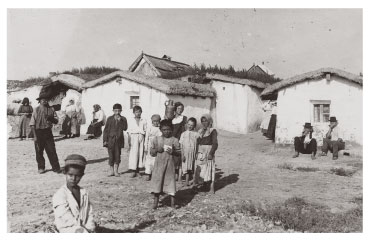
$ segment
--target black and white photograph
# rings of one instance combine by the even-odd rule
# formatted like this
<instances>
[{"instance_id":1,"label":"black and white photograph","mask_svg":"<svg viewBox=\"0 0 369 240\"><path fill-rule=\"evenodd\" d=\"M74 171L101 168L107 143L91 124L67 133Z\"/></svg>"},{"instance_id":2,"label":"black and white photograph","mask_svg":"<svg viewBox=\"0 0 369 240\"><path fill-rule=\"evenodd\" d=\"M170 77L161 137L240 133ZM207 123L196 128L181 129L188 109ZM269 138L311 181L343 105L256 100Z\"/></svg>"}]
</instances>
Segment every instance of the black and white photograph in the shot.
<instances>
[{"instance_id":1,"label":"black and white photograph","mask_svg":"<svg viewBox=\"0 0 369 240\"><path fill-rule=\"evenodd\" d=\"M253 8L161 8L89 8L84 8L6 8L6 15L6 87L7 105L5 146L6 202L7 233L285 233L292 236L302 233L363 233L363 143L364 139L363 72L363 8Z\"/></svg>"}]
</instances>

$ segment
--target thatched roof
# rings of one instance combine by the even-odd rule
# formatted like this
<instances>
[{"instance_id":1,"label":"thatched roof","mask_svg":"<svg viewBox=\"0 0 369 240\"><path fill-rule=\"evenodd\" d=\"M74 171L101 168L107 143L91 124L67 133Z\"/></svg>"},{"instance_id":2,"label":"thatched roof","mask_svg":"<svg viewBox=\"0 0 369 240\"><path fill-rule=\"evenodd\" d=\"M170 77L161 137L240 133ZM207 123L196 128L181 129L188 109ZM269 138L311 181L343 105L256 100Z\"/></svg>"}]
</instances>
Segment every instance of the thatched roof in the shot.
<instances>
[{"instance_id":1,"label":"thatched roof","mask_svg":"<svg viewBox=\"0 0 369 240\"><path fill-rule=\"evenodd\" d=\"M51 78L52 82L59 82L69 87L78 91L82 91L82 87L85 82L84 80L78 77L68 74L60 74L52 77Z\"/></svg>"},{"instance_id":2,"label":"thatched roof","mask_svg":"<svg viewBox=\"0 0 369 240\"><path fill-rule=\"evenodd\" d=\"M112 81L118 78L122 78L157 90L169 95L184 95L204 97L212 97L215 95L215 91L212 87L208 85L192 83L179 80L169 80L161 78L150 76L145 75L137 73L133 73L128 71L117 71L112 73L98 79L88 82L83 85L83 88L90 88L98 86Z\"/></svg>"},{"instance_id":3,"label":"thatched roof","mask_svg":"<svg viewBox=\"0 0 369 240\"><path fill-rule=\"evenodd\" d=\"M147 62L158 75L159 77L167 79L173 79L188 75L194 72L194 71L190 65L184 63L173 61L170 58L169 60L165 54L163 57L164 58L160 58L143 53L133 62L133 64L129 67L129 71L134 72L139 65L139 64L142 60L143 59Z\"/></svg>"},{"instance_id":4,"label":"thatched roof","mask_svg":"<svg viewBox=\"0 0 369 240\"><path fill-rule=\"evenodd\" d=\"M325 74L329 73L333 76L337 76L353 82L358 84L362 86L363 85L363 81L361 76L357 75L341 70L333 68L322 68L315 71L308 72L300 75L295 76L291 78L285 79L281 81L271 85L265 89L264 90L261 94L261 96L264 96L269 95L280 89L308 80L315 80L320 79L325 77Z\"/></svg>"},{"instance_id":5,"label":"thatched roof","mask_svg":"<svg viewBox=\"0 0 369 240\"><path fill-rule=\"evenodd\" d=\"M248 79L244 79L233 77L228 76L220 74L216 74L206 73L206 78L209 79L213 80L226 82L239 84L243 85L247 85L253 87L255 87L261 89L265 89L269 84L262 82L254 80Z\"/></svg>"}]
</instances>

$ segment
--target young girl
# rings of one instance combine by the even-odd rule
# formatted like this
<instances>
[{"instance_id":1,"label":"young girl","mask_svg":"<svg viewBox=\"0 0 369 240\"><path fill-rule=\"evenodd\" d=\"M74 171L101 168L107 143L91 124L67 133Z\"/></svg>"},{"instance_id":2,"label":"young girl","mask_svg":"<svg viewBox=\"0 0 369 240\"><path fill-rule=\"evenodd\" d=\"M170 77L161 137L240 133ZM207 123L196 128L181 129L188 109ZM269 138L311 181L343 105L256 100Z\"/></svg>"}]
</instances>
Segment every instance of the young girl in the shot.
<instances>
[{"instance_id":1,"label":"young girl","mask_svg":"<svg viewBox=\"0 0 369 240\"><path fill-rule=\"evenodd\" d=\"M187 123L187 128L188 130L182 133L179 143L181 144L182 164L182 172L186 177L186 185L189 186L189 178L193 171L194 162L196 158L197 150L197 140L199 136L199 135L195 130L197 122L195 118L190 118Z\"/></svg>"},{"instance_id":2,"label":"young girl","mask_svg":"<svg viewBox=\"0 0 369 240\"><path fill-rule=\"evenodd\" d=\"M144 157L144 141L146 130L146 122L141 118L142 110L141 106L134 106L133 108L134 118L129 118L128 127L127 134L128 132L128 137L129 149L128 147L129 155L129 170L132 170L131 177L136 177L136 176L139 171L139 169L144 167L143 159Z\"/></svg>"},{"instance_id":3,"label":"young girl","mask_svg":"<svg viewBox=\"0 0 369 240\"><path fill-rule=\"evenodd\" d=\"M213 121L210 115L207 114L201 117L201 122L202 126L199 131L198 147L194 185L198 184L200 180L204 183L205 187L208 187L210 183L210 192L215 193L214 185L215 177L215 151L217 150L218 146L217 136L217 132L212 126Z\"/></svg>"},{"instance_id":4,"label":"young girl","mask_svg":"<svg viewBox=\"0 0 369 240\"><path fill-rule=\"evenodd\" d=\"M55 218L55 224L59 232L63 233L66 232L74 232L83 233L94 232L96 227L92 213L92 209L86 189L77 186L84 174L85 167L87 163L86 159L80 155L74 154L68 156L65 161L65 165L64 172L66 176L66 185L62 186L53 196L53 206Z\"/></svg>"},{"instance_id":5,"label":"young girl","mask_svg":"<svg viewBox=\"0 0 369 240\"><path fill-rule=\"evenodd\" d=\"M157 208L159 199L159 195L164 192L171 196L171 205L174 209L175 205L175 195L176 191L175 174L175 161L173 156L180 156L180 146L178 140L172 136L173 127L170 120L162 120L160 123L160 129L162 133L162 136L155 137L152 142L152 147L151 145L150 152L151 156L156 158L152 174L152 191L151 191L154 195L154 202L153 209Z\"/></svg>"},{"instance_id":6,"label":"young girl","mask_svg":"<svg viewBox=\"0 0 369 240\"><path fill-rule=\"evenodd\" d=\"M151 180L152 169L153 169L155 161L155 157L153 157L148 153L151 147L153 139L157 136L161 136L162 134L159 127L161 118L159 114L155 114L151 116L152 124L152 125L148 127L146 132L145 139L145 144L144 148L145 156L145 168L146 180L149 181Z\"/></svg>"}]
</instances>

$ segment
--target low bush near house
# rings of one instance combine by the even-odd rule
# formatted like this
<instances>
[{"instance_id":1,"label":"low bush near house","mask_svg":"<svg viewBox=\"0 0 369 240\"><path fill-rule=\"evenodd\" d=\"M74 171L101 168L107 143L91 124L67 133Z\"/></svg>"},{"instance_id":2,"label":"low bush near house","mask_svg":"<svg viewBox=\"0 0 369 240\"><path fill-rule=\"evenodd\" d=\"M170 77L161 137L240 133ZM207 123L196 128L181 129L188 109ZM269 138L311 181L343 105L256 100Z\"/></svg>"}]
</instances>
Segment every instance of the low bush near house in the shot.
<instances>
[{"instance_id":1,"label":"low bush near house","mask_svg":"<svg viewBox=\"0 0 369 240\"><path fill-rule=\"evenodd\" d=\"M297 167L296 170L306 172L314 172L319 171L319 168L307 167Z\"/></svg>"},{"instance_id":2,"label":"low bush near house","mask_svg":"<svg viewBox=\"0 0 369 240\"><path fill-rule=\"evenodd\" d=\"M354 170L350 170L342 168L332 168L330 171L330 173L335 174L339 176L344 176L349 177L353 175L356 171Z\"/></svg>"}]
</instances>

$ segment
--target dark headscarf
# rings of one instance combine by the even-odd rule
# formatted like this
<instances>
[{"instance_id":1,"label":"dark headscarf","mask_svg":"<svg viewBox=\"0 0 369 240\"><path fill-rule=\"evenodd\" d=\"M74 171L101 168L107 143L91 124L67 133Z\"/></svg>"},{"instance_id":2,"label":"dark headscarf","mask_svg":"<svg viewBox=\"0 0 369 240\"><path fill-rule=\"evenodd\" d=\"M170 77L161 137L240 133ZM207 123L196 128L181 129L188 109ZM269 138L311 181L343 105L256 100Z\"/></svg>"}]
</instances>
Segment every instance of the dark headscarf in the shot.
<instances>
[{"instance_id":1,"label":"dark headscarf","mask_svg":"<svg viewBox=\"0 0 369 240\"><path fill-rule=\"evenodd\" d=\"M29 105L29 99L26 97L25 97L22 102L22 105Z\"/></svg>"}]
</instances>

